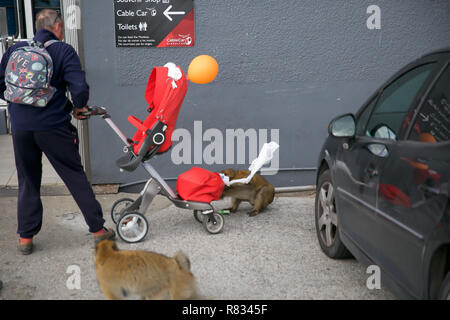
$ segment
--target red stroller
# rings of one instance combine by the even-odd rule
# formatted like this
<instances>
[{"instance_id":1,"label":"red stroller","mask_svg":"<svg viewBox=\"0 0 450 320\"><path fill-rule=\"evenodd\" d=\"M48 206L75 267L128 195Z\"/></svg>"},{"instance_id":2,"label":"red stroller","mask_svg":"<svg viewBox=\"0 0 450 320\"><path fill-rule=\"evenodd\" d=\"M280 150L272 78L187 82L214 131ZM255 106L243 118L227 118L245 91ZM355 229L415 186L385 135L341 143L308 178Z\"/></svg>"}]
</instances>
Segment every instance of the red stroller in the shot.
<instances>
[{"instance_id":1,"label":"red stroller","mask_svg":"<svg viewBox=\"0 0 450 320\"><path fill-rule=\"evenodd\" d=\"M106 109L102 107L89 107L89 111L83 114L87 116L100 115L116 133L126 145L124 149L125 156L116 161L121 170L133 171L141 164L151 177L136 200L126 198L116 201L113 206L111 212L112 219L116 224L118 234L123 241L131 243L141 241L146 235L148 231L148 222L144 215L156 194L163 194L179 208L193 210L195 219L203 224L204 228L210 233L215 234L222 231L224 224L224 217L211 205L211 201L219 199L224 187L224 183L219 174L199 168L194 168L180 175L177 180L177 195L152 166L149 160L155 155L168 151L172 144L171 138L181 106L187 90L186 76L181 69L172 63L168 63L163 67L155 67L152 71L148 81L145 96L148 106L149 114L144 122L131 115L128 118L129 122L138 129L132 139L127 138L112 120Z\"/></svg>"}]
</instances>

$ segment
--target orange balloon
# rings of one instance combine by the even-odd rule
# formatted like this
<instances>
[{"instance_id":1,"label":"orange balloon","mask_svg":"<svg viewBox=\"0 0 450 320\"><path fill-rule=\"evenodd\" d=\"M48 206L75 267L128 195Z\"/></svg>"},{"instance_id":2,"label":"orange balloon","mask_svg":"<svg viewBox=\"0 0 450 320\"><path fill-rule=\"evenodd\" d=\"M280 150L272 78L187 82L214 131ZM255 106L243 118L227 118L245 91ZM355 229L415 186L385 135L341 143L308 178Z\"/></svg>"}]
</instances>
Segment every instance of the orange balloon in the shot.
<instances>
[{"instance_id":1,"label":"orange balloon","mask_svg":"<svg viewBox=\"0 0 450 320\"><path fill-rule=\"evenodd\" d=\"M193 59L190 64L188 68L188 80L198 84L205 84L213 81L217 77L219 67L217 61L212 57L208 55L200 55Z\"/></svg>"}]
</instances>

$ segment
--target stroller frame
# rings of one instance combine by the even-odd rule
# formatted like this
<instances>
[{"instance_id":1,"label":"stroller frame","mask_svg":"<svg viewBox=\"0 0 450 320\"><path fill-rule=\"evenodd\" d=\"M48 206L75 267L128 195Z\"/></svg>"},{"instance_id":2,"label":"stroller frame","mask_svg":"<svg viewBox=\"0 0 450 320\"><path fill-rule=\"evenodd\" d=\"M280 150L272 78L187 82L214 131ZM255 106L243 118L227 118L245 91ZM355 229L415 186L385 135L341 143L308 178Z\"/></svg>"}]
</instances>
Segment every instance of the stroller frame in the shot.
<instances>
[{"instance_id":1,"label":"stroller frame","mask_svg":"<svg viewBox=\"0 0 450 320\"><path fill-rule=\"evenodd\" d=\"M114 204L111 212L111 216L116 225L118 235L124 241L130 243L138 242L145 238L148 231L148 222L144 215L156 195L160 194L168 198L176 207L189 210L193 210L194 217L197 221L202 223L204 227L209 233L214 234L221 232L224 225L224 219L220 211L218 211L209 203L203 202L187 201L180 198L159 174L150 163L150 159L156 154L153 151L149 157L144 157L134 154L131 142L114 122L105 107L94 107L88 107L88 111L81 115L90 116L100 115L125 144L123 151L128 154L140 160L140 164L149 173L150 177L145 185L138 198L132 202L128 198L120 199ZM117 205L122 202L127 202L126 207L120 210L116 210ZM124 232L130 230L136 235L133 237L128 235ZM137 230L140 226L144 229L141 231ZM149 133L148 138L152 137Z\"/></svg>"}]
</instances>

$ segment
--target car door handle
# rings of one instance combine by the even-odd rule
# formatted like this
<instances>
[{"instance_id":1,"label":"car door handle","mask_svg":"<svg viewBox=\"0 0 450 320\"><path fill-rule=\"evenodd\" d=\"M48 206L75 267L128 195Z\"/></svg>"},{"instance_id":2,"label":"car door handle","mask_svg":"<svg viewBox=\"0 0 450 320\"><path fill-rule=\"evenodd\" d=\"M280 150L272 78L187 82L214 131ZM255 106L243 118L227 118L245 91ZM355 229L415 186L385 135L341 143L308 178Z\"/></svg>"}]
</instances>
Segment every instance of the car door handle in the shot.
<instances>
[{"instance_id":1,"label":"car door handle","mask_svg":"<svg viewBox=\"0 0 450 320\"><path fill-rule=\"evenodd\" d=\"M385 146L387 145L376 143L371 143L365 146L373 155L380 157L385 158L389 156L389 152L387 147Z\"/></svg>"},{"instance_id":2,"label":"car door handle","mask_svg":"<svg viewBox=\"0 0 450 320\"><path fill-rule=\"evenodd\" d=\"M378 170L375 168L370 167L366 169L366 171L369 175L370 178L375 177L379 175Z\"/></svg>"}]
</instances>

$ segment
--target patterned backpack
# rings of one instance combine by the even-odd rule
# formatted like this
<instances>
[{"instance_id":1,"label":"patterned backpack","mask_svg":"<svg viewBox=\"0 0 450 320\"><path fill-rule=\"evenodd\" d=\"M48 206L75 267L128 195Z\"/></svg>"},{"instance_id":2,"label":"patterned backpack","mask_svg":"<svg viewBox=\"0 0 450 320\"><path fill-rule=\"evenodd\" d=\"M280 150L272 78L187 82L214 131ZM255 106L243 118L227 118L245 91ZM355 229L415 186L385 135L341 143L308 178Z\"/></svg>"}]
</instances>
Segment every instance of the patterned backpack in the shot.
<instances>
[{"instance_id":1,"label":"patterned backpack","mask_svg":"<svg viewBox=\"0 0 450 320\"><path fill-rule=\"evenodd\" d=\"M46 49L52 44L59 41L55 40L49 40L44 45L34 41L28 42L28 46L17 48L11 55L8 62L5 74L6 74L5 80L6 84L5 99L9 102L34 106L39 107L45 107L52 98L56 90L50 83L53 73L53 64L52 59Z\"/></svg>"}]
</instances>

